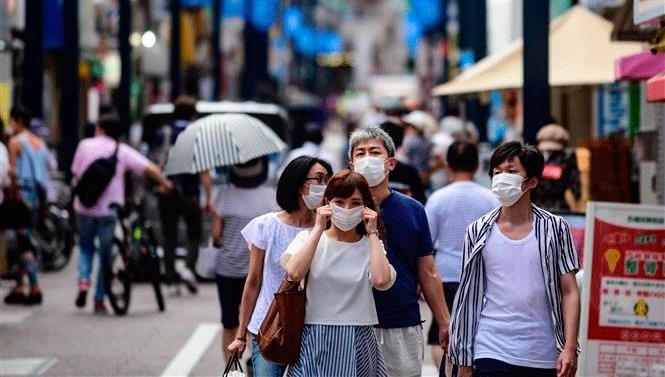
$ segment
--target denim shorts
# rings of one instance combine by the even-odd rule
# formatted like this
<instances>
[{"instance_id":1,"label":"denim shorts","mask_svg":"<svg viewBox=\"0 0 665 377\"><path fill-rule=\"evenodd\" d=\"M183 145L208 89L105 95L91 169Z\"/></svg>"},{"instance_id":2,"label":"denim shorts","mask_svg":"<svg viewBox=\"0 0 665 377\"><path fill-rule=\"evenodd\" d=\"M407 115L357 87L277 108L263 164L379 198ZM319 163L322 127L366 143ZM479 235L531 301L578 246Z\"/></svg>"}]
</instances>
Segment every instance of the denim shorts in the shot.
<instances>
[{"instance_id":1,"label":"denim shorts","mask_svg":"<svg viewBox=\"0 0 665 377\"><path fill-rule=\"evenodd\" d=\"M257 338L255 334L251 334L252 342L252 359L253 375L259 377L282 377L287 369L287 365L280 364L274 363L268 360L263 357L259 348Z\"/></svg>"}]
</instances>

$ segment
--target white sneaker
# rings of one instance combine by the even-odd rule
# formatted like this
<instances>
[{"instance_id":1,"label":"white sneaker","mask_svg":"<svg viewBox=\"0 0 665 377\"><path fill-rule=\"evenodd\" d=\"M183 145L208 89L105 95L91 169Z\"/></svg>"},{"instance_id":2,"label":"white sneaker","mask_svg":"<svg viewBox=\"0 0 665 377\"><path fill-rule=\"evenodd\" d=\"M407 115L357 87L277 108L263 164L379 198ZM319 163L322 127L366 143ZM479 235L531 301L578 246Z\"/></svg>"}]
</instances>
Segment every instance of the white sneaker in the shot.
<instances>
[{"instance_id":1,"label":"white sneaker","mask_svg":"<svg viewBox=\"0 0 665 377\"><path fill-rule=\"evenodd\" d=\"M180 271L180 275L182 280L191 294L197 294L198 290L198 288L195 275L193 273L189 268L184 268Z\"/></svg>"},{"instance_id":2,"label":"white sneaker","mask_svg":"<svg viewBox=\"0 0 665 377\"><path fill-rule=\"evenodd\" d=\"M167 289L167 295L172 298L181 296L181 293L180 288L178 284L171 284L173 285L168 285L166 291Z\"/></svg>"}]
</instances>

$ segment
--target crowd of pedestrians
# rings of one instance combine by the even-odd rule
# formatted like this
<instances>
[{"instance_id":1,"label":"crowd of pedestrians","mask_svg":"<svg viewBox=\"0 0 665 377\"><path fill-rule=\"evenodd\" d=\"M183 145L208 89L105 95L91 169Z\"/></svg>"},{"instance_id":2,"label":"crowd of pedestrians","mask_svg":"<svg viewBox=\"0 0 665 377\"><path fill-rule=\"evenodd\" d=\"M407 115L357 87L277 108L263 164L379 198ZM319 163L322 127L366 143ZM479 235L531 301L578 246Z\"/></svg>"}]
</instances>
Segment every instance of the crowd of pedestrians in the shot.
<instances>
[{"instance_id":1,"label":"crowd of pedestrians","mask_svg":"<svg viewBox=\"0 0 665 377\"><path fill-rule=\"evenodd\" d=\"M80 142L70 168L76 183L88 182L87 176L97 174L105 185L91 205L77 196L74 205L79 227L78 294L74 304L85 308L95 252L101 257L93 311L105 314L104 261L108 258L118 215L112 204L124 205L126 172L147 176L157 182L163 237L165 280L170 296L180 296L180 282L193 294L198 292L194 272L199 247L206 242L218 250L215 272L223 328L222 347L226 361L242 355L250 342L252 374L256 376L421 376L425 349L420 300L426 303L433 317L426 339L441 375L475 376L573 376L576 370L579 299L574 273L580 268L566 221L534 204L544 202L564 210L566 190L579 198L579 186L562 180L576 177L566 146L569 137L558 125L545 128L539 136L541 150L515 141L498 146L488 162L491 190L473 181L481 165L473 125L447 117L440 126L425 112L415 111L405 116L385 118L380 124L356 129L349 135L345 168L334 172L329 161L320 154L321 129L308 129L307 144L293 151L277 167L277 187L270 185L271 158L264 156L226 168L227 183L213 193L212 173L165 175L162 170L169 149L197 116L194 99L182 97L176 101L172 122L157 133L163 154L156 164L120 140L123 127L113 112L100 116L95 135ZM48 159L45 143L27 128L30 118L26 110L17 106L10 115L11 138L0 146L0 181L6 198L18 198L36 213L47 185ZM259 348L258 333L283 279L301 283L306 293L305 318L297 361L289 365L272 362ZM9 303L39 303L42 299L29 226L16 229L19 246L17 285L4 300ZM185 268L175 268L179 217L187 224L187 252ZM203 215L213 218L210 239L202 231ZM553 186L558 191L556 200L546 195ZM24 273L31 284L27 294L23 287ZM112 172L100 168L112 162Z\"/></svg>"}]
</instances>

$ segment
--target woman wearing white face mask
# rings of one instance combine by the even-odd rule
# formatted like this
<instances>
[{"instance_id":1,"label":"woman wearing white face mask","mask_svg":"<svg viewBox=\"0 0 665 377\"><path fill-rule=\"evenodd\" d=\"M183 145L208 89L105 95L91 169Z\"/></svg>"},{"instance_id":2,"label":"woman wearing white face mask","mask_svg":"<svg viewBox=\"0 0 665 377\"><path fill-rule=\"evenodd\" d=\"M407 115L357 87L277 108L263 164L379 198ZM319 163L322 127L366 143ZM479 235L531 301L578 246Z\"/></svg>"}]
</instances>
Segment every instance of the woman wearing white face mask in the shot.
<instances>
[{"instance_id":1,"label":"woman wearing white face mask","mask_svg":"<svg viewBox=\"0 0 665 377\"><path fill-rule=\"evenodd\" d=\"M307 279L305 326L303 330L299 361L289 366L288 376L387 376L385 365L373 328L378 322L372 289L388 290L395 281L396 273L387 260L381 239L382 232L380 222L367 182L360 174L345 170L336 174L328 183L324 196L328 205L318 208L315 226L312 230L299 233L280 259L289 279L296 281Z\"/></svg>"},{"instance_id":2,"label":"woman wearing white face mask","mask_svg":"<svg viewBox=\"0 0 665 377\"><path fill-rule=\"evenodd\" d=\"M531 201L531 191L538 185L544 166L543 156L536 148L517 142L509 142L499 147L490 159L490 174L492 178L492 191L503 205L470 225L465 234L464 263L459 288L453 308L450 338L449 356L452 364L459 366L459 376L529 375L571 377L575 375L578 349L577 342L580 309L579 294L575 278L579 265L569 227L564 219L534 206Z\"/></svg>"},{"instance_id":3,"label":"woman wearing white face mask","mask_svg":"<svg viewBox=\"0 0 665 377\"><path fill-rule=\"evenodd\" d=\"M308 156L301 156L290 162L281 174L276 191L276 201L282 210L255 217L240 232L249 246L249 268L243 291L239 312L239 323L235 338L227 348L229 353L241 356L246 347L248 331L252 345L252 362L254 376L281 377L288 366L275 363L263 358L256 340L256 335L273 299L273 295L279 287L285 272L280 263L280 258L284 251L297 234L312 227L315 221L315 214L311 208L316 205L316 186L325 185L332 172L330 165L321 159Z\"/></svg>"}]
</instances>

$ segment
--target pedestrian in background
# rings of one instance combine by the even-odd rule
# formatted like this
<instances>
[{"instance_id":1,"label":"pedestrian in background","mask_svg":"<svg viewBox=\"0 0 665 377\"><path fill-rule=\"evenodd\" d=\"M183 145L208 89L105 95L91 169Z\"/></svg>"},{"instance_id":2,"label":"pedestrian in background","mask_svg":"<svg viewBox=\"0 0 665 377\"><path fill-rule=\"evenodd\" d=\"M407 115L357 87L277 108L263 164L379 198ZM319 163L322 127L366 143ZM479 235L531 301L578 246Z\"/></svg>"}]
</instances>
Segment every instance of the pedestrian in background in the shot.
<instances>
[{"instance_id":1,"label":"pedestrian in background","mask_svg":"<svg viewBox=\"0 0 665 377\"><path fill-rule=\"evenodd\" d=\"M396 164L394 169L389 175L389 184L390 188L411 197L424 204L426 200L425 189L418 171L415 167L396 158ZM381 123L380 128L386 132L394 142L396 150L399 150L404 137L404 128L391 120Z\"/></svg>"},{"instance_id":2,"label":"pedestrian in background","mask_svg":"<svg viewBox=\"0 0 665 377\"><path fill-rule=\"evenodd\" d=\"M275 198L276 192L273 187L262 185L266 182L268 175L268 157L259 157L244 164L234 165L230 170L229 177L230 185L220 188L213 203L214 212L211 237L214 245L218 249L215 273L221 312L221 320L223 327L222 348L227 362L231 356L227 348L233 341L239 325L239 310L244 287L249 267L250 256L247 250L247 246L240 231L254 218L277 209Z\"/></svg>"},{"instance_id":3,"label":"pedestrian in background","mask_svg":"<svg viewBox=\"0 0 665 377\"><path fill-rule=\"evenodd\" d=\"M152 163L131 147L119 141L122 132L122 128L119 118L114 113L102 115L99 120L95 137L82 140L79 144L74 155L71 171L75 179L80 179L91 164L98 159L111 157L117 149L117 160L115 173L107 187L94 205L89 208L84 206L77 197L74 201L74 208L78 219L79 241L80 253L78 267L79 276L78 285L78 293L75 303L80 309L86 305L87 292L90 286L93 258L96 248L94 240L98 240L99 264L94 302L94 312L98 314L104 314L108 312L104 302L106 294L104 282L105 270L105 263L109 260L118 215L112 205L124 205L125 195L125 172L131 172L138 175L145 174L160 184L160 190L167 192L172 186L156 165ZM85 186L80 188L85 191Z\"/></svg>"},{"instance_id":4,"label":"pedestrian in background","mask_svg":"<svg viewBox=\"0 0 665 377\"><path fill-rule=\"evenodd\" d=\"M202 210L200 202L200 186L204 187L205 205L206 214L211 211L211 195L212 181L208 172L203 172L199 174L190 174L186 173L168 176L173 183L173 190L159 198L159 207L164 243L164 261L168 296L174 297L180 295L179 282L184 282L190 293L196 294L198 290L195 276L192 271L194 270L201 241L202 227ZM170 137L170 145L174 144L180 134L197 116L195 99L187 96L180 96L175 100L172 127L165 137ZM176 273L176 252L179 230L178 223L181 217L184 219L187 230L187 246L186 267Z\"/></svg>"},{"instance_id":5,"label":"pedestrian in background","mask_svg":"<svg viewBox=\"0 0 665 377\"><path fill-rule=\"evenodd\" d=\"M381 238L382 234L380 223L367 181L359 174L344 169L329 180L324 197L327 205L317 208L316 222L313 229L300 232L280 258L288 278L292 281L306 280L306 298L305 319L298 361L289 366L288 376L387 376L384 360L373 327L378 321L371 287L381 291L389 289L396 280L395 269L388 262Z\"/></svg>"},{"instance_id":6,"label":"pedestrian in background","mask_svg":"<svg viewBox=\"0 0 665 377\"><path fill-rule=\"evenodd\" d=\"M421 177L423 184L427 182L430 168L429 163L431 144L428 138L436 129L436 122L432 116L425 112L420 110L416 110L401 118L405 128L405 134L403 142L403 148L409 164L415 167L418 171Z\"/></svg>"},{"instance_id":7,"label":"pedestrian in background","mask_svg":"<svg viewBox=\"0 0 665 377\"><path fill-rule=\"evenodd\" d=\"M240 308L240 322L235 339L228 347L230 353L240 356L245 351L248 332L251 334L253 374L257 376L276 377L282 376L288 366L267 361L261 354L256 336L284 276L285 272L279 261L281 256L298 233L313 227L315 220L315 211L322 204L325 187L332 172L331 167L323 160L308 156L300 156L287 165L278 181L276 200L282 211L273 212L254 218L241 232L249 248L249 270L243 292Z\"/></svg>"},{"instance_id":8,"label":"pedestrian in background","mask_svg":"<svg viewBox=\"0 0 665 377\"><path fill-rule=\"evenodd\" d=\"M381 220L385 228L385 243L388 260L397 272L397 279L393 286L385 291L373 290L379 322L376 331L385 361L390 376L420 376L422 371L424 349L420 311L418 285L422 288L423 294L439 326L439 338L443 347L447 343L449 316L444 297L441 281L434 262L432 241L425 211L422 205L414 199L389 189L388 174L395 169L396 162L394 142L387 133L379 128L363 128L351 134L349 142L350 149L349 156L353 170L363 175L369 184L374 202L379 209Z\"/></svg>"},{"instance_id":9,"label":"pedestrian in background","mask_svg":"<svg viewBox=\"0 0 665 377\"><path fill-rule=\"evenodd\" d=\"M575 208L575 202L581 198L580 174L577 164L577 159L574 151L567 149L570 136L567 130L557 124L550 124L538 130L537 137L539 150L544 154L545 164L541 181L534 193L534 203L546 210L560 213L569 212Z\"/></svg>"},{"instance_id":10,"label":"pedestrian in background","mask_svg":"<svg viewBox=\"0 0 665 377\"><path fill-rule=\"evenodd\" d=\"M29 131L30 119L30 113L25 107L18 105L10 110L10 128L14 133L8 144L10 167L9 171L13 187L10 191L31 209L34 221L39 221L40 212L45 205L46 195L48 188L49 155L46 145L42 139ZM19 252L18 265L16 276L16 285L5 298L4 302L10 304L41 304L43 298L38 279L38 267L35 246L31 239L33 229L20 229L16 231ZM23 286L23 274L27 275L30 286L29 293L26 297Z\"/></svg>"},{"instance_id":11,"label":"pedestrian in background","mask_svg":"<svg viewBox=\"0 0 665 377\"><path fill-rule=\"evenodd\" d=\"M508 142L499 147L491 157L489 172L492 178L492 190L502 205L471 224L467 229L465 237L462 276L453 309L449 350L451 363L459 366L459 376L545 376L573 377L576 371L578 347L577 343L580 309L579 294L575 278L579 266L569 227L565 220L533 205L530 193L539 185L544 165L544 157L536 148L517 142Z\"/></svg>"},{"instance_id":12,"label":"pedestrian in background","mask_svg":"<svg viewBox=\"0 0 665 377\"><path fill-rule=\"evenodd\" d=\"M462 256L464 240L464 233L467 226L485 214L501 205L491 191L473 181L474 175L478 169L479 161L478 151L475 145L471 143L457 141L452 143L447 152L446 158L448 179L451 183L433 193L430 197L425 207L432 237L436 251L435 258L437 268L442 280L444 293L447 306L452 308L455 295L459 284L462 265ZM428 343L431 347L432 355L435 366L439 367L442 363L444 351L439 345L438 332L438 324L433 321L428 334Z\"/></svg>"}]
</instances>

